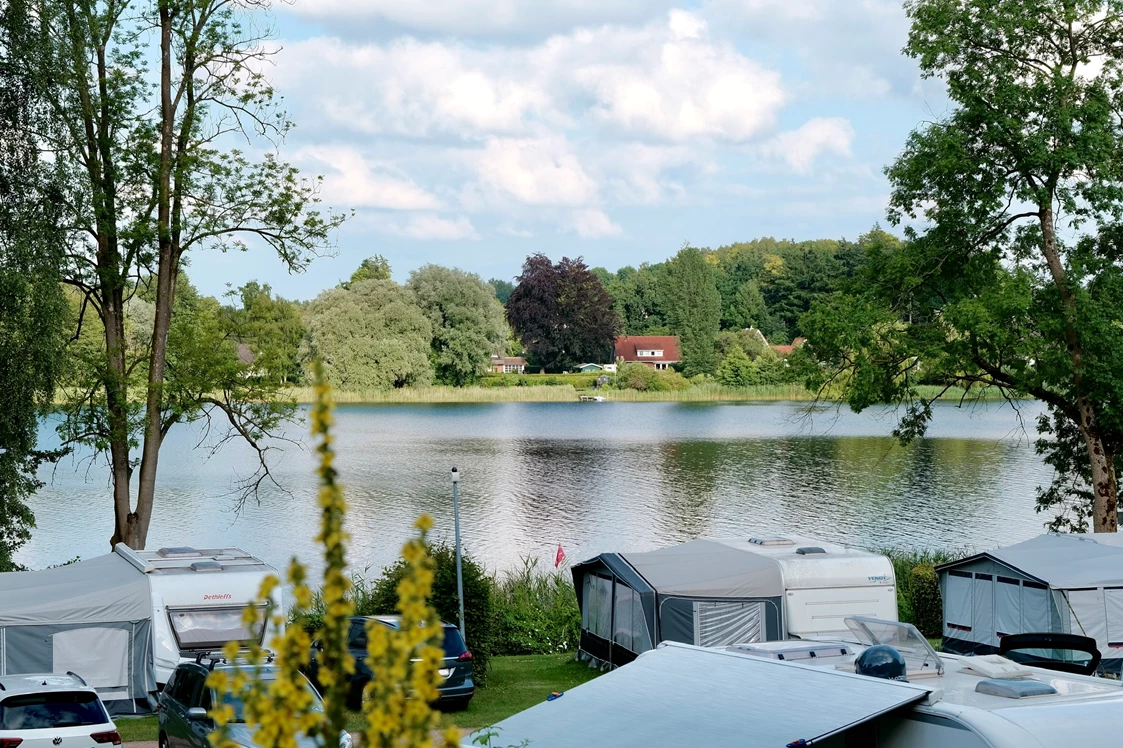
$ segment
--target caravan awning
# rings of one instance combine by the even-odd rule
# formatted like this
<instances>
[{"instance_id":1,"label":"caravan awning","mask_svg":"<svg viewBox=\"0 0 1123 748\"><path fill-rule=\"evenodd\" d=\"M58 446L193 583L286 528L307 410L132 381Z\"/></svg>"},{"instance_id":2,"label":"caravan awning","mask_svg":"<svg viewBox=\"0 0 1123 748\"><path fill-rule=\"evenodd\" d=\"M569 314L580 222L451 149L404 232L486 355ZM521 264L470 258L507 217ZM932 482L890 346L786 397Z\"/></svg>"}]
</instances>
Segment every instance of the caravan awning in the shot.
<instances>
[{"instance_id":1,"label":"caravan awning","mask_svg":"<svg viewBox=\"0 0 1123 748\"><path fill-rule=\"evenodd\" d=\"M27 572L0 573L0 626L50 624L97 623L113 621L135 621L151 619L152 607L147 578L127 561L116 554L109 554L51 569Z\"/></svg>"},{"instance_id":2,"label":"caravan awning","mask_svg":"<svg viewBox=\"0 0 1123 748\"><path fill-rule=\"evenodd\" d=\"M683 544L646 552L619 554L662 596L673 596L711 598L746 598L775 597L784 595L783 577L779 564L773 559L738 549L724 543L708 540L695 540Z\"/></svg>"},{"instance_id":3,"label":"caravan awning","mask_svg":"<svg viewBox=\"0 0 1123 748\"><path fill-rule=\"evenodd\" d=\"M496 724L502 744L517 745L525 741L534 748L611 747L657 748L663 746L735 745L747 748L779 748L800 740L813 743L925 698L929 690L916 685L678 644L667 644L640 656L634 662L571 690L552 702L545 702Z\"/></svg>"},{"instance_id":4,"label":"caravan awning","mask_svg":"<svg viewBox=\"0 0 1123 748\"><path fill-rule=\"evenodd\" d=\"M1123 586L1123 537L1114 533L1076 534L1057 534L1049 533L1009 546L996 549L968 558L938 566L937 571L953 568L980 558L991 558L1056 589L1110 586Z\"/></svg>"}]
</instances>

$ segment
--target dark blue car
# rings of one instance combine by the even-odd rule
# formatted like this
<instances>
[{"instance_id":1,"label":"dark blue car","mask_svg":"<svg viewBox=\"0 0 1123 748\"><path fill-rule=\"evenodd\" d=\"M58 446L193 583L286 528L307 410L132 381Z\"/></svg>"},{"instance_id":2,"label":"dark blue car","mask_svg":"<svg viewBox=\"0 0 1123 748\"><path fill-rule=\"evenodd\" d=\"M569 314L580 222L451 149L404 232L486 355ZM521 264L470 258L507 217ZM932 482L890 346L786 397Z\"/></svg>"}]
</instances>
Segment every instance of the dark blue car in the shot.
<instances>
[{"instance_id":1,"label":"dark blue car","mask_svg":"<svg viewBox=\"0 0 1123 748\"><path fill-rule=\"evenodd\" d=\"M459 630L454 624L442 623L444 635L443 645L444 655L440 673L444 680L438 687L440 695L437 703L442 707L454 710L466 708L474 693L472 654L468 649ZM354 673L350 676L351 684L348 705L355 709L361 704L363 690L373 676L365 661L367 657L367 622L372 621L397 630L400 626L400 616L387 616L352 617L348 637L348 648L355 662ZM314 642L307 676L319 687L317 657L320 647L318 642Z\"/></svg>"}]
</instances>

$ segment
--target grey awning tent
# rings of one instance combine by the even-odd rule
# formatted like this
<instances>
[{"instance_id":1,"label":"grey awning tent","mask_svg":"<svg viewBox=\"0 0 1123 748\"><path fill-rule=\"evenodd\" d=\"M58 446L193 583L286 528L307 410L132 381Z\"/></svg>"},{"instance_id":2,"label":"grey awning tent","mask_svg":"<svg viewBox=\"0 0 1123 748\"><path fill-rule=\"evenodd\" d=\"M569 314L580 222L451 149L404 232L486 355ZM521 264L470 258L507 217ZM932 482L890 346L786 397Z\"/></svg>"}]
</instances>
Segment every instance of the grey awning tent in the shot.
<instances>
[{"instance_id":1,"label":"grey awning tent","mask_svg":"<svg viewBox=\"0 0 1123 748\"><path fill-rule=\"evenodd\" d=\"M536 705L493 726L501 745L529 745L533 748L610 747L657 748L661 746L742 746L746 748L776 748L793 744L815 744L893 710L905 708L925 698L930 690L920 685L859 676L829 668L813 668L780 661L739 655L719 650L669 644L643 654L630 664L566 692L561 698Z\"/></svg>"},{"instance_id":2,"label":"grey awning tent","mask_svg":"<svg viewBox=\"0 0 1123 748\"><path fill-rule=\"evenodd\" d=\"M647 552L605 553L572 567L582 618L580 649L582 656L612 666L625 664L662 641L711 646L782 638L784 632L782 605L784 591L782 571L775 560L720 541L704 539Z\"/></svg>"},{"instance_id":3,"label":"grey awning tent","mask_svg":"<svg viewBox=\"0 0 1123 748\"><path fill-rule=\"evenodd\" d=\"M110 554L43 571L0 573L0 675L42 672L75 672L97 689L109 708L116 713L142 710L156 684L150 652L152 604L147 578L117 554Z\"/></svg>"},{"instance_id":4,"label":"grey awning tent","mask_svg":"<svg viewBox=\"0 0 1123 748\"><path fill-rule=\"evenodd\" d=\"M951 651L972 654L985 654L997 651L1001 636L1008 634L1052 632L1078 634L1094 638L1104 658L1102 666L1111 673L1123 671L1123 537L1113 532L1079 535L1047 534L1007 547L992 550L937 567L943 600L945 647Z\"/></svg>"}]
</instances>

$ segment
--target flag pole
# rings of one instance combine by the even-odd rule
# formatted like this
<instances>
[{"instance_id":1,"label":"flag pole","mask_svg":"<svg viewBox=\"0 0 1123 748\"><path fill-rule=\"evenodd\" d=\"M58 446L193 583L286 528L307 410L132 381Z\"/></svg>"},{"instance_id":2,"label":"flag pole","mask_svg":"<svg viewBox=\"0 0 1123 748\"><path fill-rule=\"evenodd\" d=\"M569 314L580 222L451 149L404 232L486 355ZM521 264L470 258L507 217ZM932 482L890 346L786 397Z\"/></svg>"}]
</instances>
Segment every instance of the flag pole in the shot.
<instances>
[{"instance_id":1,"label":"flag pole","mask_svg":"<svg viewBox=\"0 0 1123 748\"><path fill-rule=\"evenodd\" d=\"M454 465L451 469L451 477L453 489L454 518L455 528L455 553L457 580L457 587L459 607L459 624L461 636L465 641L465 647L467 641L465 623L461 546L459 502L458 492L459 474L457 469Z\"/></svg>"}]
</instances>

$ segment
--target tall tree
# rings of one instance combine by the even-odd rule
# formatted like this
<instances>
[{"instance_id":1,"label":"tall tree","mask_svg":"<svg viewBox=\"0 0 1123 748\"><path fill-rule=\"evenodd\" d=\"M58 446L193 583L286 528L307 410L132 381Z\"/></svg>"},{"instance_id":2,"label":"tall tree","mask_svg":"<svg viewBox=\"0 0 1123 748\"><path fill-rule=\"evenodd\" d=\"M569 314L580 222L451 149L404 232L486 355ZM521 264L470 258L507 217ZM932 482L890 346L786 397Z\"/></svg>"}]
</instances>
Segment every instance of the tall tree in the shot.
<instances>
[{"instance_id":1,"label":"tall tree","mask_svg":"<svg viewBox=\"0 0 1123 748\"><path fill-rule=\"evenodd\" d=\"M384 256L377 254L362 261L360 265L354 272L347 283L343 284L346 288L349 284L367 280L391 280L391 267L388 260Z\"/></svg>"},{"instance_id":2,"label":"tall tree","mask_svg":"<svg viewBox=\"0 0 1123 748\"><path fill-rule=\"evenodd\" d=\"M13 555L29 538L35 519L25 501L40 485L35 473L42 460L54 457L37 449L39 418L51 404L62 361L67 306L61 290L59 273L65 243L56 170L39 150L34 134L47 128L43 103L21 65L22 58L34 54L38 42L25 2L11 0L0 7L0 383L0 513L0 572L16 569Z\"/></svg>"},{"instance_id":3,"label":"tall tree","mask_svg":"<svg viewBox=\"0 0 1123 748\"><path fill-rule=\"evenodd\" d=\"M564 258L555 265L544 254L536 254L527 258L515 289L507 303L507 319L526 351L543 367L553 370L565 369L580 363L606 361L610 357L614 339L620 328L619 318L613 308L613 300L599 280L580 259Z\"/></svg>"},{"instance_id":4,"label":"tall tree","mask_svg":"<svg viewBox=\"0 0 1123 748\"><path fill-rule=\"evenodd\" d=\"M500 279L492 278L488 282L494 290L495 297L501 304L505 306L515 286L512 282Z\"/></svg>"},{"instance_id":5,"label":"tall tree","mask_svg":"<svg viewBox=\"0 0 1123 748\"><path fill-rule=\"evenodd\" d=\"M628 335L654 335L669 334L665 312L659 292L661 274L666 266L661 263L656 265L643 264L637 269L629 266L622 268L615 274L608 287L609 294L613 297L616 311L622 322L624 333Z\"/></svg>"},{"instance_id":6,"label":"tall tree","mask_svg":"<svg viewBox=\"0 0 1123 748\"><path fill-rule=\"evenodd\" d=\"M671 330L681 338L681 352L683 359L683 374L691 376L701 373L713 374L717 369L716 337L720 324L722 308L720 295L717 288L714 268L699 249L685 245L668 263L662 278L661 297L665 306Z\"/></svg>"},{"instance_id":7,"label":"tall tree","mask_svg":"<svg viewBox=\"0 0 1123 748\"><path fill-rule=\"evenodd\" d=\"M305 360L321 359L327 379L335 386L345 390L386 389L429 384L433 378L429 357L433 335L431 324L418 306L412 293L391 280L368 280L355 283L349 288L328 289L309 304L304 313L308 333L303 351Z\"/></svg>"},{"instance_id":8,"label":"tall tree","mask_svg":"<svg viewBox=\"0 0 1123 748\"><path fill-rule=\"evenodd\" d=\"M487 368L491 355L505 351L508 330L502 305L494 298L493 287L482 281L476 274L429 264L412 272L408 284L420 307L432 325L433 333L430 356L437 382L461 387L474 382Z\"/></svg>"},{"instance_id":9,"label":"tall tree","mask_svg":"<svg viewBox=\"0 0 1123 748\"><path fill-rule=\"evenodd\" d=\"M850 405L860 408L876 400L908 403L909 411L898 432L907 437L922 434L931 416L931 401L917 396L920 376L947 384L986 385L1011 396L1029 394L1046 403L1062 435L1079 433L1091 502L1085 512L1096 531L1115 531L1118 484L1114 461L1123 440L1123 377L1119 377L1121 310L1109 290L1117 289L1123 242L1117 223L1123 216L1123 123L1118 112L1123 101L1123 2L1112 0L914 0L905 6L912 23L906 53L918 60L924 76L944 79L955 108L944 118L912 133L901 156L887 171L892 187L890 218L895 222L923 217L927 230L897 251L875 252L876 266L866 276L874 292L813 313L811 340L814 352L837 371L847 369Z\"/></svg>"},{"instance_id":10,"label":"tall tree","mask_svg":"<svg viewBox=\"0 0 1123 748\"><path fill-rule=\"evenodd\" d=\"M47 50L24 61L59 130L37 134L69 179L63 201L67 225L72 226L64 280L83 294L81 319L96 314L105 339L98 390L85 390L69 405L65 436L106 452L113 480L114 541L144 548L151 520L160 446L174 424L213 412L259 452L259 474L245 485L254 490L269 469L261 439L284 414L284 408L249 399L243 390L198 387L177 390L169 350L180 270L186 254L203 248L245 250L248 242L274 250L286 266L298 271L322 247L342 217L317 212L316 181L303 180L297 171L268 152L256 163L240 151L223 149L231 133L270 145L281 140L290 123L273 101L273 90L259 71L268 53L252 30L263 26L255 16L267 7L265 0L30 0ZM142 288L139 278L152 278L153 327L144 362L128 360L124 313L128 298ZM129 483L134 468L140 473L134 502ZM147 61L157 61L154 86ZM140 400L144 408L134 416L130 404Z\"/></svg>"},{"instance_id":11,"label":"tall tree","mask_svg":"<svg viewBox=\"0 0 1123 748\"><path fill-rule=\"evenodd\" d=\"M252 368L258 375L280 383L294 383L299 381L302 375L298 350L306 332L297 304L273 294L270 286L251 281L234 291L227 292L227 297L237 301L224 309L226 322L234 339L248 348L253 357Z\"/></svg>"}]
</instances>

